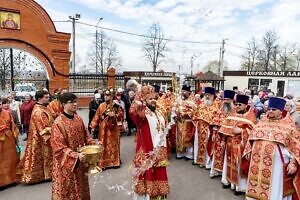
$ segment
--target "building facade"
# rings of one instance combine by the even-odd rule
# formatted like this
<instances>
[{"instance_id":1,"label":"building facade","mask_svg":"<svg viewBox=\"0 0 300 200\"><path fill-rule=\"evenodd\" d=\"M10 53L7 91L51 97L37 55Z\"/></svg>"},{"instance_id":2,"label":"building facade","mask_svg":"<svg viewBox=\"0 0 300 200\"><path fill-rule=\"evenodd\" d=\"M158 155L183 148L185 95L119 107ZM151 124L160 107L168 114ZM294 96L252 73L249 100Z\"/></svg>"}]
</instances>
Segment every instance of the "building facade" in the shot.
<instances>
[{"instance_id":1,"label":"building facade","mask_svg":"<svg viewBox=\"0 0 300 200\"><path fill-rule=\"evenodd\" d=\"M273 91L276 96L282 97L288 94L292 94L296 97L300 97L300 71L224 71L223 74L225 81L224 89L236 89L240 90L249 89L252 91L257 91L261 90L268 91Z\"/></svg>"}]
</instances>

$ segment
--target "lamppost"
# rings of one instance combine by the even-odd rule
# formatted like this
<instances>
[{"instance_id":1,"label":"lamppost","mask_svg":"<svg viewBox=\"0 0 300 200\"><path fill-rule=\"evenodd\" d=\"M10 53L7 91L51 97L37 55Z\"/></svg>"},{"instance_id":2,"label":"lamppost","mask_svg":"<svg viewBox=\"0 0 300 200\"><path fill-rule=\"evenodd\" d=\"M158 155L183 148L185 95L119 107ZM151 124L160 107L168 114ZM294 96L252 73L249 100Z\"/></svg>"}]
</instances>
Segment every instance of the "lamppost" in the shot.
<instances>
[{"instance_id":1,"label":"lamppost","mask_svg":"<svg viewBox=\"0 0 300 200\"><path fill-rule=\"evenodd\" d=\"M104 20L102 19L104 18L100 17L97 23L96 28L96 46L95 44L96 48L96 57L95 55L96 63L96 74L98 74L98 55L99 57L98 52L98 24L99 24L101 20ZM102 39L102 36L101 37ZM102 52L102 49L101 50Z\"/></svg>"},{"instance_id":2,"label":"lamppost","mask_svg":"<svg viewBox=\"0 0 300 200\"><path fill-rule=\"evenodd\" d=\"M75 16L69 16L69 19L73 20L72 21L72 34L73 38L72 49L72 67L71 72L74 73L75 73L75 22L77 19L78 21L81 16L80 14L75 14Z\"/></svg>"}]
</instances>

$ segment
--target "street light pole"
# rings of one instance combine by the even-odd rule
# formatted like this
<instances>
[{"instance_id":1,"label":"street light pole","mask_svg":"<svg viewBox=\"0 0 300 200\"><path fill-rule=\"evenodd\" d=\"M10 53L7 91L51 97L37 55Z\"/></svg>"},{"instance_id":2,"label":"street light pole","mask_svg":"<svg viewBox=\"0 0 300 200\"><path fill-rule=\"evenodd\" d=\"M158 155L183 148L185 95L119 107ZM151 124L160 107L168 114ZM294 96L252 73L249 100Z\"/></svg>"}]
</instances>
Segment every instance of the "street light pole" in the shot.
<instances>
[{"instance_id":1,"label":"street light pole","mask_svg":"<svg viewBox=\"0 0 300 200\"><path fill-rule=\"evenodd\" d=\"M220 51L221 55L220 54L221 58L220 63L219 76L222 76L223 72L224 59L225 47L225 41L229 39L224 39L222 40L221 53Z\"/></svg>"},{"instance_id":2,"label":"street light pole","mask_svg":"<svg viewBox=\"0 0 300 200\"><path fill-rule=\"evenodd\" d=\"M73 38L72 43L72 65L71 72L74 73L75 73L75 21L79 19L81 17L80 14L75 14L75 16L69 16L69 19L73 20L72 21L72 34Z\"/></svg>"},{"instance_id":3,"label":"street light pole","mask_svg":"<svg viewBox=\"0 0 300 200\"><path fill-rule=\"evenodd\" d=\"M96 57L95 55L96 63L96 74L98 74L98 24L99 24L101 20L104 20L102 19L104 18L100 17L97 23L96 28L96 46L95 44L96 48Z\"/></svg>"}]
</instances>

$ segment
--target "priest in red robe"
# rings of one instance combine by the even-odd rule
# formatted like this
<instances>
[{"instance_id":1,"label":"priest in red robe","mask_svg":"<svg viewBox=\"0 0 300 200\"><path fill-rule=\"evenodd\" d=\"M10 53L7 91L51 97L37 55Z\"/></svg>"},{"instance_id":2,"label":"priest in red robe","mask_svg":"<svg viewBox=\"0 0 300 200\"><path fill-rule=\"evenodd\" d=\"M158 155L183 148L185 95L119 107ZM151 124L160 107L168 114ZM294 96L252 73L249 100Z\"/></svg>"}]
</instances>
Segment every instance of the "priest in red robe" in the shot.
<instances>
[{"instance_id":1,"label":"priest in red robe","mask_svg":"<svg viewBox=\"0 0 300 200\"><path fill-rule=\"evenodd\" d=\"M143 86L139 95L137 96L140 98L135 100L130 109L130 114L137 127L136 140L136 153L134 160L137 178L134 188L134 200L153 199L166 199L166 197L169 192L169 186L167 176L166 166L168 165L167 153L166 136L168 131L163 115L157 109L155 97L152 86Z\"/></svg>"},{"instance_id":2,"label":"priest in red robe","mask_svg":"<svg viewBox=\"0 0 300 200\"><path fill-rule=\"evenodd\" d=\"M53 163L52 186L52 200L90 200L90 195L89 188L88 177L85 173L89 170L85 164L85 154L77 152L77 149L82 146L90 144L95 144L95 142L89 135L82 119L79 115L76 114L77 104L77 97L71 93L65 93L61 95L60 100L64 110L56 119L51 130L51 146L53 150Z\"/></svg>"},{"instance_id":3,"label":"priest in red robe","mask_svg":"<svg viewBox=\"0 0 300 200\"><path fill-rule=\"evenodd\" d=\"M272 200L282 199L287 200L292 199L292 195L296 193L300 194L300 173L299 169L300 159L300 136L296 128L294 121L290 118L284 117L282 112L284 109L286 101L283 99L275 97L270 97L268 104L268 110L266 116L262 118L250 133L244 152L243 158L251 163L250 164L248 174L248 179L246 193L247 199ZM247 171L246 166L248 165L243 165L244 170Z\"/></svg>"},{"instance_id":4,"label":"priest in red robe","mask_svg":"<svg viewBox=\"0 0 300 200\"><path fill-rule=\"evenodd\" d=\"M54 120L52 116L47 107L49 100L50 95L46 90L40 90L42 91L37 91L35 97L37 101L33 109L31 117L28 136L26 149L24 155L19 164L17 170L17 175L18 181L25 184L29 184L41 182L47 180L51 180L52 174L52 158L53 160L52 150L50 146L51 128Z\"/></svg>"},{"instance_id":5,"label":"priest in red robe","mask_svg":"<svg viewBox=\"0 0 300 200\"><path fill-rule=\"evenodd\" d=\"M13 121L13 118L9 111L3 110L2 107L2 101L0 101L0 188L5 186L6 187L16 182L16 168L18 164L19 160L19 158L16 149L16 142L18 137L19 131L15 125Z\"/></svg>"}]
</instances>

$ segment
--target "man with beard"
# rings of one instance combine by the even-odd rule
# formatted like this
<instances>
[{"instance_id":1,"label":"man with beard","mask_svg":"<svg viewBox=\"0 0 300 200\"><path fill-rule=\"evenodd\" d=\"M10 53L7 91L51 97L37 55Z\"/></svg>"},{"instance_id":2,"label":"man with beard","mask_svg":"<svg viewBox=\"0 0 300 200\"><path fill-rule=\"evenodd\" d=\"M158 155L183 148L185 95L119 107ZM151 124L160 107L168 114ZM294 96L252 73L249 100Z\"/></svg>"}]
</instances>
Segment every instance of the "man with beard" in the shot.
<instances>
[{"instance_id":1,"label":"man with beard","mask_svg":"<svg viewBox=\"0 0 300 200\"><path fill-rule=\"evenodd\" d=\"M175 114L174 118L177 126L176 137L176 153L177 151L176 159L179 159L184 158L187 160L192 160L193 158L193 146L194 126L192 121L193 115L195 108L195 103L191 100L189 99L191 91L191 90L190 86L184 85L183 84L182 91L182 100L175 103L175 110L174 108L175 113L173 114Z\"/></svg>"},{"instance_id":2,"label":"man with beard","mask_svg":"<svg viewBox=\"0 0 300 200\"><path fill-rule=\"evenodd\" d=\"M221 175L221 173L223 169L224 160L225 148L226 140L225 142L225 137L222 137L222 134L219 134L219 129L223 123L225 119L229 116L235 115L235 111L233 101L235 94L235 92L231 90L225 90L224 93L224 97L223 102L221 108L216 114L213 119L211 130L212 130L212 134L211 134L207 145L208 147L208 155L212 157L212 163L210 173L210 177L213 178L213 177Z\"/></svg>"},{"instance_id":3,"label":"man with beard","mask_svg":"<svg viewBox=\"0 0 300 200\"><path fill-rule=\"evenodd\" d=\"M19 158L16 149L16 145L19 132L13 121L13 118L9 111L7 111L2 109L2 99L0 102L0 158L0 190L4 189L3 188L15 183L16 181L16 168L18 164L19 160Z\"/></svg>"},{"instance_id":4,"label":"man with beard","mask_svg":"<svg viewBox=\"0 0 300 200\"><path fill-rule=\"evenodd\" d=\"M249 134L249 138L244 151L243 158L248 161L250 165L248 173L248 179L246 193L247 199L263 199L272 200L283 199L285 200L292 199L292 194L297 193L299 198L300 190L300 172L299 168L300 160L300 136L293 121L288 118L282 116L286 101L283 99L275 97L270 97L268 105L267 116L262 118ZM247 170L246 165L244 165L245 170Z\"/></svg>"},{"instance_id":5,"label":"man with beard","mask_svg":"<svg viewBox=\"0 0 300 200\"><path fill-rule=\"evenodd\" d=\"M242 173L241 166L241 162L242 154L248 138L249 132L254 126L256 119L254 111L252 107L248 106L249 96L243 95L236 95L236 116L232 115L227 117L219 130L219 132L226 141L225 154L225 158L223 167L222 180L223 185L224 183L224 188L231 186L232 189L235 190L235 195L239 195L246 191L246 186L247 180L245 174L246 173Z\"/></svg>"},{"instance_id":6,"label":"man with beard","mask_svg":"<svg viewBox=\"0 0 300 200\"><path fill-rule=\"evenodd\" d=\"M101 103L97 110L95 115L90 125L92 134L96 127L99 126L99 134L98 139L103 145L104 149L102 155L100 159L99 166L104 169L109 168L116 168L120 167L121 163L120 156L120 131L117 122L117 120L123 117L124 113L122 108L116 104L114 104L112 99L114 95L114 91L111 89L107 89L104 93L105 102Z\"/></svg>"},{"instance_id":7,"label":"man with beard","mask_svg":"<svg viewBox=\"0 0 300 200\"><path fill-rule=\"evenodd\" d=\"M25 153L23 157L18 166L17 173L18 181L25 184L29 184L41 182L47 180L51 180L52 174L52 162L53 158L52 151L50 144L51 131L51 127L54 121L53 117L47 107L49 101L50 95L48 91L42 90L36 92L35 97L37 101L33 109L30 121L28 138Z\"/></svg>"},{"instance_id":8,"label":"man with beard","mask_svg":"<svg viewBox=\"0 0 300 200\"><path fill-rule=\"evenodd\" d=\"M203 103L199 106L194 117L195 122L196 126L195 136L194 143L194 160L193 164L199 165L201 167L206 167L206 169L210 169L211 167L211 157L208 156L207 149L207 145L208 139L210 136L212 130L209 129L209 127L212 123L213 119L215 115L218 110L218 107L215 101L215 88L211 87L205 87L204 90L204 98L202 99Z\"/></svg>"},{"instance_id":9,"label":"man with beard","mask_svg":"<svg viewBox=\"0 0 300 200\"><path fill-rule=\"evenodd\" d=\"M130 109L130 114L137 127L136 140L136 153L134 159L134 163L136 171L135 178L136 178L134 188L134 199L136 200L155 199L164 200L169 192L169 186L167 177L166 166L169 164L167 159L166 136L167 132L166 125L163 115L158 111L155 98L156 98L152 86L143 86L137 95L138 97L133 103Z\"/></svg>"}]
</instances>

